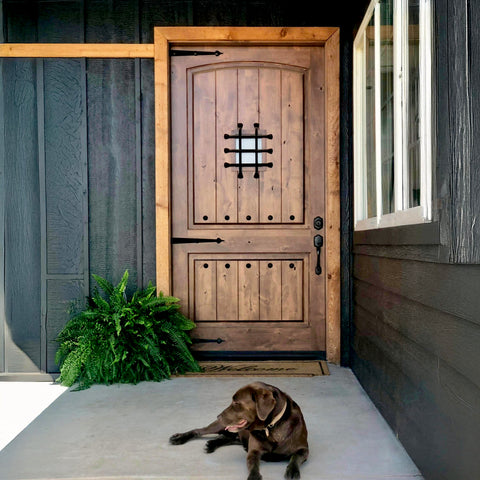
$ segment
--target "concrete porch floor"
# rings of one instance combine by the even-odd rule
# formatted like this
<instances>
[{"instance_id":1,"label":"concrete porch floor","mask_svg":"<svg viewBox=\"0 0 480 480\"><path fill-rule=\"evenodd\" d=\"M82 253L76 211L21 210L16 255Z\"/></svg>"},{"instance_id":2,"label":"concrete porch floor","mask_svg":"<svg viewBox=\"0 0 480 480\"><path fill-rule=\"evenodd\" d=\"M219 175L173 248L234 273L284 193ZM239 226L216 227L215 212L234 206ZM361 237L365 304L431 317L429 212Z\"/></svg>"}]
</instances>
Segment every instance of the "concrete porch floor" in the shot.
<instances>
[{"instance_id":1,"label":"concrete porch floor","mask_svg":"<svg viewBox=\"0 0 480 480\"><path fill-rule=\"evenodd\" d=\"M0 444L9 442L0 452L0 479L5 480L42 479L163 480L245 480L247 476L244 450L238 446L226 446L209 455L203 452L205 440L196 440L181 446L170 446L167 440L171 434L206 425L229 404L232 394L243 385L258 380L273 384L290 394L302 408L309 432L310 458L301 468L302 480L393 480L422 479L421 475L391 430L362 389L351 370L330 365L331 376L304 378L295 377L179 378L159 383L143 383L135 385L94 386L88 390L72 392L57 385L28 383L18 384L6 382L0 384ZM282 479L287 463L261 463L261 471L264 480ZM17 433L49 403L51 404L15 437Z\"/></svg>"}]
</instances>

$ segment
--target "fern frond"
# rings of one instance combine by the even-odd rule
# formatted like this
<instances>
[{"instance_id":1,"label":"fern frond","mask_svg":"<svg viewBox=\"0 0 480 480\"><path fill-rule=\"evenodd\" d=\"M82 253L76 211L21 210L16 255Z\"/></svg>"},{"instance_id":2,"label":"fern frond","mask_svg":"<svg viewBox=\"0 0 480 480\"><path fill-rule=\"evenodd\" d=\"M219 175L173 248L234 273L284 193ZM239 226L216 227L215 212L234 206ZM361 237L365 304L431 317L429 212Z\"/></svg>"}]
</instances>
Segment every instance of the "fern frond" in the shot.
<instances>
[{"instance_id":1,"label":"fern frond","mask_svg":"<svg viewBox=\"0 0 480 480\"><path fill-rule=\"evenodd\" d=\"M158 381L169 378L174 373L200 370L189 349L191 341L187 332L195 327L194 323L180 313L180 306L177 298L160 294L155 296L156 288L150 283L146 289L136 291L129 301L125 294L128 278L127 269L117 287L99 276L93 275L99 286L108 296L104 299L95 286L93 297L88 298L85 310L76 313L65 326L58 336L59 347L55 358L60 367L61 374L59 380L66 385L71 386L76 383L78 389L87 388L94 383L110 384L115 383L137 383L141 381Z\"/></svg>"},{"instance_id":2,"label":"fern frond","mask_svg":"<svg viewBox=\"0 0 480 480\"><path fill-rule=\"evenodd\" d=\"M114 290L114 286L109 282L105 279L97 275L93 274L92 275L92 276L100 287L107 295L111 295L112 294Z\"/></svg>"}]
</instances>

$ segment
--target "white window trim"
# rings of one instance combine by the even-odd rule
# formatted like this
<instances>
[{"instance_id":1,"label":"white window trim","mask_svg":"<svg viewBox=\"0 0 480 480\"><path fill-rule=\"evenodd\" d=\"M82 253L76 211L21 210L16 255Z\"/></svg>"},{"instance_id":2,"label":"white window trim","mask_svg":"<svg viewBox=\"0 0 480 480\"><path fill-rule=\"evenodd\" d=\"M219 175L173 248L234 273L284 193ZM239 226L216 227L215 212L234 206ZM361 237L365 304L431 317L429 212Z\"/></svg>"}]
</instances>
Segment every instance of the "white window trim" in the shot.
<instances>
[{"instance_id":1,"label":"white window trim","mask_svg":"<svg viewBox=\"0 0 480 480\"><path fill-rule=\"evenodd\" d=\"M354 42L354 88L354 178L355 200L354 204L355 230L364 230L430 222L432 218L432 142L431 69L432 61L431 0L420 0L419 13L419 32L420 44L419 57L420 81L419 85L420 145L420 207L406 208L408 200L408 154L407 135L404 130L408 113L408 70L407 66L408 52L408 0L394 0L394 178L395 212L383 215L382 209L381 146L380 85L380 39L380 0L372 0L367 10ZM366 48L366 38L365 31L374 15L375 43L375 72L376 186L377 217L366 218L367 207L366 176L366 154L365 127L363 123L363 116L366 106L364 83L366 72L365 58Z\"/></svg>"}]
</instances>

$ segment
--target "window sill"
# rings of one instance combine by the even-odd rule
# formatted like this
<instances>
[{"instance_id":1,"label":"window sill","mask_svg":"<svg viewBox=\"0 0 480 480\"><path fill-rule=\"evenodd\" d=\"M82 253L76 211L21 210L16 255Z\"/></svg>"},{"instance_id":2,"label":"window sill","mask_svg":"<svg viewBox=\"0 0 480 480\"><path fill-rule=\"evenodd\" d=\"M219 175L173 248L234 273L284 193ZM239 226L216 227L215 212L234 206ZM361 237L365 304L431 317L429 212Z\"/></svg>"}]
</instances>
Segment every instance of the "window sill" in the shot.
<instances>
[{"instance_id":1,"label":"window sill","mask_svg":"<svg viewBox=\"0 0 480 480\"><path fill-rule=\"evenodd\" d=\"M390 245L394 246L401 245L440 245L440 230L438 222L398 226L394 227L355 231L353 239L355 245Z\"/></svg>"}]
</instances>

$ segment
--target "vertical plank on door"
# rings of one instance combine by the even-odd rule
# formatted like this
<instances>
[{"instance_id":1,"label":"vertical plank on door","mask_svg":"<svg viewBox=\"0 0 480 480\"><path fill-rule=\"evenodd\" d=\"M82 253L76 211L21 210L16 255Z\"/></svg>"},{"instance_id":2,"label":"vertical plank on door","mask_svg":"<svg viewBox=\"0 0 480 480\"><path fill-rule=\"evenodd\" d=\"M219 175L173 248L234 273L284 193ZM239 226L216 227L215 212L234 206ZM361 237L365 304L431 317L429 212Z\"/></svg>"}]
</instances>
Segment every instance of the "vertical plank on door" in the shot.
<instances>
[{"instance_id":1,"label":"vertical plank on door","mask_svg":"<svg viewBox=\"0 0 480 480\"><path fill-rule=\"evenodd\" d=\"M304 84L304 75L298 72L283 70L282 75L282 217L283 223L303 223L304 188Z\"/></svg>"},{"instance_id":2,"label":"vertical plank on door","mask_svg":"<svg viewBox=\"0 0 480 480\"><path fill-rule=\"evenodd\" d=\"M303 262L300 260L286 260L282 262L282 320L289 321L303 321Z\"/></svg>"},{"instance_id":3,"label":"vertical plank on door","mask_svg":"<svg viewBox=\"0 0 480 480\"><path fill-rule=\"evenodd\" d=\"M237 223L237 173L234 168L225 168L224 162L234 163L234 154L224 154L224 148L235 149L235 139L224 139L225 133L230 134L236 131L237 125L237 69L231 69L219 69L216 73L216 106L217 126L216 130L217 146L217 160L216 164L217 172L217 180L216 184L217 192L216 200L217 220L218 223Z\"/></svg>"},{"instance_id":4,"label":"vertical plank on door","mask_svg":"<svg viewBox=\"0 0 480 480\"><path fill-rule=\"evenodd\" d=\"M217 263L217 320L222 321L234 321L238 320L238 262L234 260L219 260Z\"/></svg>"},{"instance_id":5,"label":"vertical plank on door","mask_svg":"<svg viewBox=\"0 0 480 480\"><path fill-rule=\"evenodd\" d=\"M238 69L238 122L243 124L243 129L244 133L254 133L254 128L253 124L258 122L258 99L259 95L258 84L258 69L249 67ZM254 173L253 169L249 168L243 172L243 178L238 180L238 223L254 223L258 222L259 216L259 180L253 177Z\"/></svg>"},{"instance_id":6,"label":"vertical plank on door","mask_svg":"<svg viewBox=\"0 0 480 480\"><path fill-rule=\"evenodd\" d=\"M281 190L281 78L281 72L279 69L267 68L259 69L259 119L260 129L267 134L273 134L272 140L268 140L264 139L265 144L262 148L272 148L274 153L270 154L263 153L264 157L263 162L272 162L274 167L264 169L260 173L259 185L260 191L260 214L259 221L262 223L281 223L281 203L279 200L279 194Z\"/></svg>"},{"instance_id":7,"label":"vertical plank on door","mask_svg":"<svg viewBox=\"0 0 480 480\"><path fill-rule=\"evenodd\" d=\"M247 261L238 261L238 300L239 320L244 321L259 321L259 297L260 293L259 276L259 261L253 260Z\"/></svg>"},{"instance_id":8,"label":"vertical plank on door","mask_svg":"<svg viewBox=\"0 0 480 480\"><path fill-rule=\"evenodd\" d=\"M194 223L215 223L216 219L215 203L216 164L215 160L216 150L215 125L215 71L196 73L193 77L193 159L194 181Z\"/></svg>"},{"instance_id":9,"label":"vertical plank on door","mask_svg":"<svg viewBox=\"0 0 480 480\"><path fill-rule=\"evenodd\" d=\"M260 261L260 321L277 321L282 319L281 297L282 293L282 271L281 262L277 260L266 261Z\"/></svg>"},{"instance_id":10,"label":"vertical plank on door","mask_svg":"<svg viewBox=\"0 0 480 480\"><path fill-rule=\"evenodd\" d=\"M195 289L195 296L194 321L216 321L216 262L211 260L196 260L194 263Z\"/></svg>"}]
</instances>

